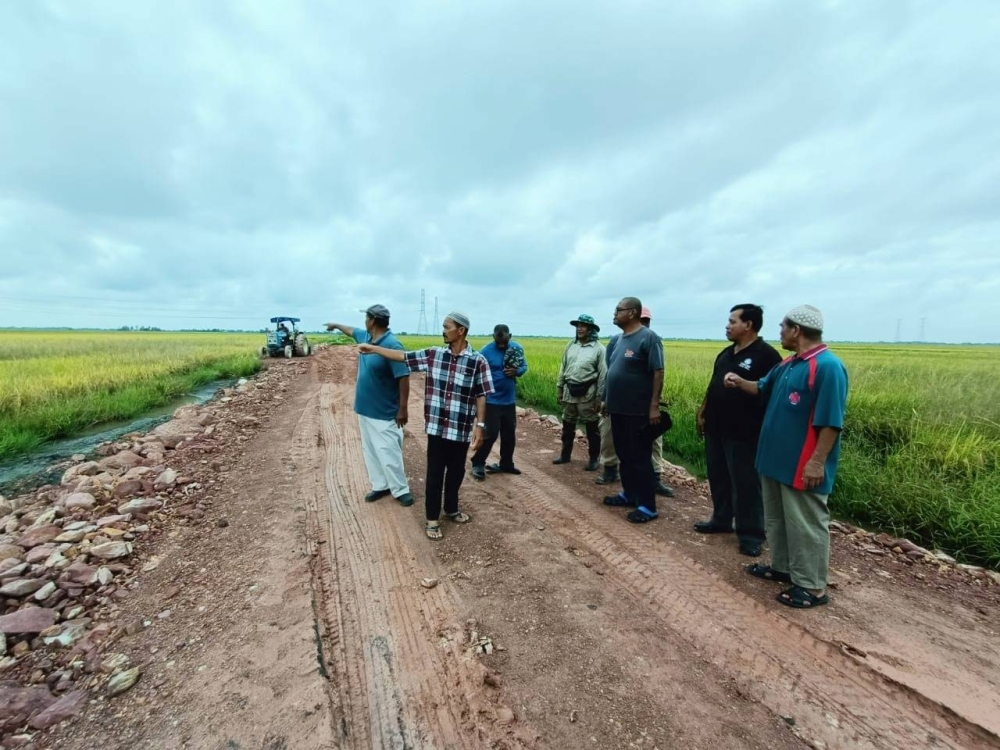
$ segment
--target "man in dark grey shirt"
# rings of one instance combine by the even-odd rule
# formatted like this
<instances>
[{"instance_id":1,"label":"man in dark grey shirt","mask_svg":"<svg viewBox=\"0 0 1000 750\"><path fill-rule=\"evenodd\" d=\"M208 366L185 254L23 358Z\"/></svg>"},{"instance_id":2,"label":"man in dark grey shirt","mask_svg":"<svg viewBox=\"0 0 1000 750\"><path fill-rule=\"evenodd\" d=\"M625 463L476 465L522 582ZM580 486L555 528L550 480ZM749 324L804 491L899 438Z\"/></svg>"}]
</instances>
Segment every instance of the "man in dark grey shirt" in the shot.
<instances>
[{"instance_id":1,"label":"man in dark grey shirt","mask_svg":"<svg viewBox=\"0 0 1000 750\"><path fill-rule=\"evenodd\" d=\"M662 341L658 335L640 323L642 304L636 297L626 297L615 307L614 322L623 332L611 340L606 349L607 374L603 410L610 414L612 434L619 461L623 492L603 499L606 505L632 507L627 520L636 523L644 523L657 518L655 495L656 479L650 458L653 441L659 433L657 428L661 419L660 408L664 370Z\"/></svg>"}]
</instances>

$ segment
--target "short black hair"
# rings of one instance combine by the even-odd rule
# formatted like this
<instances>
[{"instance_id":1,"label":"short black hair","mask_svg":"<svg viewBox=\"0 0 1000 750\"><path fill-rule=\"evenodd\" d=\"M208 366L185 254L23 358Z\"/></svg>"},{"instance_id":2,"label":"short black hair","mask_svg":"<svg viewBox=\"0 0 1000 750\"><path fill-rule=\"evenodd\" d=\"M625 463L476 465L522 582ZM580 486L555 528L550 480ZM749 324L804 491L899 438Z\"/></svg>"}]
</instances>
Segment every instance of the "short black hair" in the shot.
<instances>
[{"instance_id":1,"label":"short black hair","mask_svg":"<svg viewBox=\"0 0 1000 750\"><path fill-rule=\"evenodd\" d=\"M752 303L734 305L729 312L741 311L740 317L741 321L750 323L753 330L758 333L762 330L763 324L763 307Z\"/></svg>"},{"instance_id":2,"label":"short black hair","mask_svg":"<svg viewBox=\"0 0 1000 750\"><path fill-rule=\"evenodd\" d=\"M494 333L502 332L509 334L510 332L508 325L504 324L497 324L494 328Z\"/></svg>"},{"instance_id":3,"label":"short black hair","mask_svg":"<svg viewBox=\"0 0 1000 750\"><path fill-rule=\"evenodd\" d=\"M641 314L642 309L642 305L641 300L635 297L626 297L621 300L626 305L626 309L630 309L635 310L637 314Z\"/></svg>"}]
</instances>

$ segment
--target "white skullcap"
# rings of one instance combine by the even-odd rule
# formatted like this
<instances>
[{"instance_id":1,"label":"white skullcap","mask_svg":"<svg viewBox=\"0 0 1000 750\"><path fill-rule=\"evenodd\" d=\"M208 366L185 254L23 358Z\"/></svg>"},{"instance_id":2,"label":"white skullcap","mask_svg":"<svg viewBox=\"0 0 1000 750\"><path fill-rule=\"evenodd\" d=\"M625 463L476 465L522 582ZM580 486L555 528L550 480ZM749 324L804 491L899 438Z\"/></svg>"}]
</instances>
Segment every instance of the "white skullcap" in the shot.
<instances>
[{"instance_id":1,"label":"white skullcap","mask_svg":"<svg viewBox=\"0 0 1000 750\"><path fill-rule=\"evenodd\" d=\"M794 308L786 314L785 318L790 322L798 325L802 327L813 329L822 332L824 325L823 315L821 311L815 307L810 305L801 305Z\"/></svg>"}]
</instances>

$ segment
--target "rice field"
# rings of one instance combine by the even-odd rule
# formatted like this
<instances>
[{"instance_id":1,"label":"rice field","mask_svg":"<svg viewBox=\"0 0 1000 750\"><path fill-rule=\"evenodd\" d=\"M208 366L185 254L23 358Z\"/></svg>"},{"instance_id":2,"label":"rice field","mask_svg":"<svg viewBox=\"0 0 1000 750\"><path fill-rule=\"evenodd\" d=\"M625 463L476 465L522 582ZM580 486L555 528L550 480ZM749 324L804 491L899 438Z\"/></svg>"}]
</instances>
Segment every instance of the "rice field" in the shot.
<instances>
[{"instance_id":1,"label":"rice field","mask_svg":"<svg viewBox=\"0 0 1000 750\"><path fill-rule=\"evenodd\" d=\"M850 372L850 390L840 467L831 503L837 517L873 526L955 554L967 561L1000 567L1000 380L996 373L1000 347L983 346L832 344ZM665 391L675 426L665 437L665 448L680 462L699 474L704 472L702 444L695 432L695 413L705 393L714 358L726 342L666 341ZM518 339L525 350L530 370L519 383L520 400L550 414L557 411L553 386L565 340L529 339ZM403 344L408 347L440 343L440 339L408 337ZM478 338L472 343L479 347L489 339Z\"/></svg>"},{"instance_id":2,"label":"rice field","mask_svg":"<svg viewBox=\"0 0 1000 750\"><path fill-rule=\"evenodd\" d=\"M1000 566L1000 380L995 373L1000 347L907 345L833 344L850 371L851 386L840 471L831 501L836 516L880 528L950 552L967 561ZM0 337L0 461L10 460L50 439L71 435L103 421L132 418L212 380L249 374L257 370L261 334L134 332L60 332L4 331ZM694 415L705 391L713 359L725 342L666 341L666 391L675 424L664 444L676 461L703 473L702 445L694 431ZM554 384L565 339L521 339L531 369L519 383L519 399L545 412L555 413ZM440 344L440 337L402 337L407 348ZM313 344L326 340L345 342L343 337L312 336ZM481 346L489 339L473 338L473 346Z\"/></svg>"},{"instance_id":3,"label":"rice field","mask_svg":"<svg viewBox=\"0 0 1000 750\"><path fill-rule=\"evenodd\" d=\"M256 350L264 338L259 334L132 332L103 331L81 332L0 331L0 462L30 451L47 440L71 435L94 424L137 416L213 380L251 374L259 368Z\"/></svg>"}]
</instances>

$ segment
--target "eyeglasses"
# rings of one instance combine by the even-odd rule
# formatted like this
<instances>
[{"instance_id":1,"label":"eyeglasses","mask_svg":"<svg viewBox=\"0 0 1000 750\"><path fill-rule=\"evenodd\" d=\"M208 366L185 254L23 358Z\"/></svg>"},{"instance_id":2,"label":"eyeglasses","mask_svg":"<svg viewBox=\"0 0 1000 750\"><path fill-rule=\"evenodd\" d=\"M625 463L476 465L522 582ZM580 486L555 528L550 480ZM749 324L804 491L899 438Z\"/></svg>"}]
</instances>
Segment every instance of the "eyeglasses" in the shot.
<instances>
[{"instance_id":1,"label":"eyeglasses","mask_svg":"<svg viewBox=\"0 0 1000 750\"><path fill-rule=\"evenodd\" d=\"M623 312L631 310L633 310L636 308L627 307L625 308L617 307L614 309L615 315L619 312Z\"/></svg>"}]
</instances>

